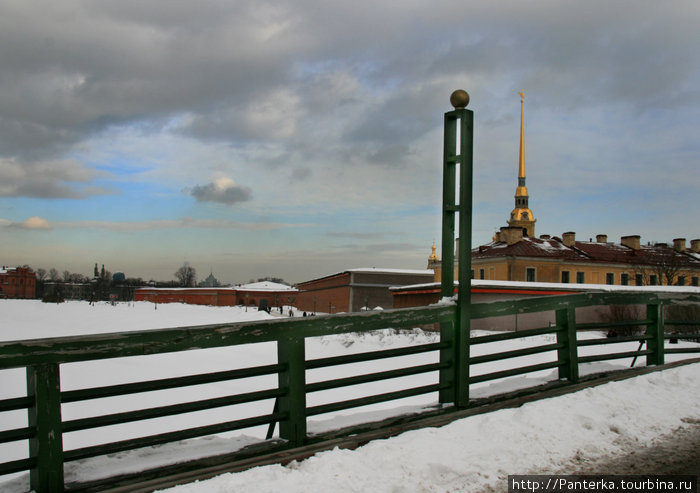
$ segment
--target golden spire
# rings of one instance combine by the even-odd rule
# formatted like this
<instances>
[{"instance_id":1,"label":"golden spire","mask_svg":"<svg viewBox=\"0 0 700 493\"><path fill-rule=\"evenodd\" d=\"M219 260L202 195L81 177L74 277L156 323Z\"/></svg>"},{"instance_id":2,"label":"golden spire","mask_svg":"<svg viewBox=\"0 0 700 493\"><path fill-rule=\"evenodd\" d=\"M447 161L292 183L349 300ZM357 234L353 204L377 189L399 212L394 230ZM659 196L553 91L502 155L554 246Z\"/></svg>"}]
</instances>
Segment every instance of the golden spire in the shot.
<instances>
[{"instance_id":1,"label":"golden spire","mask_svg":"<svg viewBox=\"0 0 700 493\"><path fill-rule=\"evenodd\" d=\"M520 146L519 157L518 183L515 195L515 206L508 221L509 226L526 228L528 236L534 236L534 224L536 221L532 212L529 208L529 196L526 184L524 149L524 93L522 90L518 92L521 98Z\"/></svg>"},{"instance_id":2,"label":"golden spire","mask_svg":"<svg viewBox=\"0 0 700 493\"><path fill-rule=\"evenodd\" d=\"M520 137L520 142L519 165L519 178L525 178L525 168L524 145L524 94L522 90L518 93L521 97L521 114Z\"/></svg>"}]
</instances>

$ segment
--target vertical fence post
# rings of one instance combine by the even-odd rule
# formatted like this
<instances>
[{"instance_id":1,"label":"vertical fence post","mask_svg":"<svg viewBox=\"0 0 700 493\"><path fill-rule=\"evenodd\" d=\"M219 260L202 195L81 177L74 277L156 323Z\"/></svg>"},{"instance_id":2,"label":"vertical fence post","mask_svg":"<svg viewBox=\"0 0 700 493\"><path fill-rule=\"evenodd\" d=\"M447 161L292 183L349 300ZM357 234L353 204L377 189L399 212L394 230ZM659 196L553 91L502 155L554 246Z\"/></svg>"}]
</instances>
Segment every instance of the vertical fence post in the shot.
<instances>
[{"instance_id":1,"label":"vertical fence post","mask_svg":"<svg viewBox=\"0 0 700 493\"><path fill-rule=\"evenodd\" d=\"M473 153L473 111L465 109L469 101L469 95L464 90L456 90L451 96L450 101L455 109L444 114L443 185L443 202L441 292L443 297L451 297L454 293L454 276L455 214L459 212L459 266L458 271L459 287L457 303L456 318L453 324L441 324L441 341L448 341L451 345L440 353L441 362L448 363L449 367L440 372L440 383L446 386L440 392L439 399L441 403L453 402L456 407L467 407L469 400L469 355L471 288L471 249ZM459 205L456 204L456 173L459 165Z\"/></svg>"},{"instance_id":2,"label":"vertical fence post","mask_svg":"<svg viewBox=\"0 0 700 493\"><path fill-rule=\"evenodd\" d=\"M294 448L303 445L306 437L306 406L305 383L305 339L297 337L282 338L277 342L278 354L278 363L285 367L279 372L278 380L280 389L286 388L287 392L279 398L279 411L288 416L280 422L280 438L287 440Z\"/></svg>"},{"instance_id":3,"label":"vertical fence post","mask_svg":"<svg viewBox=\"0 0 700 493\"><path fill-rule=\"evenodd\" d=\"M648 348L651 352L647 357L647 366L652 365L659 365L664 364L664 332L665 332L663 316L663 305L659 302L652 304L648 304L646 318L651 322L647 325L646 336L648 337L647 342Z\"/></svg>"},{"instance_id":4,"label":"vertical fence post","mask_svg":"<svg viewBox=\"0 0 700 493\"><path fill-rule=\"evenodd\" d=\"M29 439L29 451L30 457L36 459L36 464L30 471L30 488L37 492L62 492L64 487L60 386L60 372L58 364L44 364L27 367L27 396L33 399L33 403L28 409L28 426L35 429L35 435Z\"/></svg>"},{"instance_id":5,"label":"vertical fence post","mask_svg":"<svg viewBox=\"0 0 700 493\"><path fill-rule=\"evenodd\" d=\"M556 310L557 343L564 345L557 350L558 354L558 361L563 364L559 368L559 378L568 380L572 383L578 383L579 377L576 323L574 306Z\"/></svg>"}]
</instances>

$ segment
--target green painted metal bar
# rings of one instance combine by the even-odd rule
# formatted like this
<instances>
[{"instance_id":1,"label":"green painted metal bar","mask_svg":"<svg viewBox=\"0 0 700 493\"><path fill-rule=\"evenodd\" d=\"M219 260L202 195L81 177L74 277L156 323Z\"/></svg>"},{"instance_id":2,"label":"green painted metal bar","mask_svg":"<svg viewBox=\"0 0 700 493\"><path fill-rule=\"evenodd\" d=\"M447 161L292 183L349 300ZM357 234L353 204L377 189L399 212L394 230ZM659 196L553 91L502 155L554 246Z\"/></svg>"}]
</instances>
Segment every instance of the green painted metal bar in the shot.
<instances>
[{"instance_id":1,"label":"green painted metal bar","mask_svg":"<svg viewBox=\"0 0 700 493\"><path fill-rule=\"evenodd\" d=\"M659 303L647 304L647 313L646 318L652 322L647 327L646 335L648 336L647 343L648 348L651 352L647 356L647 366L656 365L660 365L664 363L664 332L663 309L663 305Z\"/></svg>"},{"instance_id":2,"label":"green painted metal bar","mask_svg":"<svg viewBox=\"0 0 700 493\"><path fill-rule=\"evenodd\" d=\"M5 475L26 471L36 467L36 459L19 459L21 460L9 461L11 462L0 463L0 476Z\"/></svg>"},{"instance_id":3,"label":"green painted metal bar","mask_svg":"<svg viewBox=\"0 0 700 493\"><path fill-rule=\"evenodd\" d=\"M664 339L669 339L673 338L678 339L700 339L700 333L679 333L677 334L666 334L664 335Z\"/></svg>"},{"instance_id":4,"label":"green painted metal bar","mask_svg":"<svg viewBox=\"0 0 700 493\"><path fill-rule=\"evenodd\" d=\"M576 343L579 347L601 345L622 343L627 342L631 342L644 341L649 339L649 336L643 334L633 336L625 336L606 338L601 338L580 340Z\"/></svg>"},{"instance_id":5,"label":"green painted metal bar","mask_svg":"<svg viewBox=\"0 0 700 493\"><path fill-rule=\"evenodd\" d=\"M626 352L605 354L600 355L582 356L579 357L579 363L586 363L610 360L615 359L633 358L636 357L646 355L648 356L653 354L653 350L647 349L646 350L634 351L630 351Z\"/></svg>"},{"instance_id":6,"label":"green painted metal bar","mask_svg":"<svg viewBox=\"0 0 700 493\"><path fill-rule=\"evenodd\" d=\"M557 332L557 341L562 346L558 351L558 360L561 365L559 368L559 378L568 380L572 383L577 383L579 380L579 360L577 348L577 334L576 315L575 308L572 307L556 310L556 325L563 330Z\"/></svg>"},{"instance_id":7,"label":"green painted metal bar","mask_svg":"<svg viewBox=\"0 0 700 493\"><path fill-rule=\"evenodd\" d=\"M672 354L693 353L700 353L700 348L666 348L664 352L667 354Z\"/></svg>"},{"instance_id":8,"label":"green painted metal bar","mask_svg":"<svg viewBox=\"0 0 700 493\"><path fill-rule=\"evenodd\" d=\"M390 328L411 327L454 320L455 306L438 306L367 312L330 316L307 317L303 319L281 319L177 328L64 337L18 341L0 342L0 369L25 367L36 364L62 363L98 360L102 359L163 353L265 342L274 342L291 334L295 337L317 337L331 334L340 334Z\"/></svg>"},{"instance_id":9,"label":"green painted metal bar","mask_svg":"<svg viewBox=\"0 0 700 493\"><path fill-rule=\"evenodd\" d=\"M457 353L455 372L455 407L462 408L469 406L470 339L471 315L471 260L472 238L472 203L473 181L473 111L465 109L456 109L460 114L460 170L459 255L458 276L459 288L457 302L457 318L455 346Z\"/></svg>"},{"instance_id":10,"label":"green painted metal bar","mask_svg":"<svg viewBox=\"0 0 700 493\"><path fill-rule=\"evenodd\" d=\"M674 325L699 325L700 327L700 320L666 320L665 318L664 322L665 326Z\"/></svg>"},{"instance_id":11,"label":"green painted metal bar","mask_svg":"<svg viewBox=\"0 0 700 493\"><path fill-rule=\"evenodd\" d=\"M509 331L483 336L472 337L470 341L472 345L476 345L480 344L505 341L540 335L554 334L561 329L555 326L551 327L539 328L532 329L520 330L516 332Z\"/></svg>"},{"instance_id":12,"label":"green painted metal bar","mask_svg":"<svg viewBox=\"0 0 700 493\"><path fill-rule=\"evenodd\" d=\"M27 367L27 395L34 399L34 404L28 408L28 426L36 430L35 435L29 439L29 456L37 461L30 471L30 488L39 492L60 492L64 489L62 433L60 395L60 370L57 364L45 364Z\"/></svg>"},{"instance_id":13,"label":"green painted metal bar","mask_svg":"<svg viewBox=\"0 0 700 493\"><path fill-rule=\"evenodd\" d=\"M455 242L455 217L460 208L456 203L456 174L460 159L457 152L457 117L451 112L444 114L443 171L442 226L441 297L450 299L454 294L454 264ZM455 308L455 319L440 324L440 338L447 346L440 351L440 361L446 366L440 373L440 381L443 385L439 398L440 403L450 403L455 401L455 374L456 362L455 337L456 305Z\"/></svg>"},{"instance_id":14,"label":"green painted metal bar","mask_svg":"<svg viewBox=\"0 0 700 493\"><path fill-rule=\"evenodd\" d=\"M530 347L478 356L472 356L470 361L472 365L495 361L499 361L507 359L558 350L563 347L563 343L554 343L546 345Z\"/></svg>"},{"instance_id":15,"label":"green painted metal bar","mask_svg":"<svg viewBox=\"0 0 700 493\"><path fill-rule=\"evenodd\" d=\"M203 400L170 405L138 410L66 421L62 424L64 433L130 422L188 413L269 399L280 397L284 392L279 389L271 389Z\"/></svg>"},{"instance_id":16,"label":"green painted metal bar","mask_svg":"<svg viewBox=\"0 0 700 493\"><path fill-rule=\"evenodd\" d=\"M353 354L314 359L306 361L306 369L316 369L331 366L336 366L346 364L369 361L373 361L380 359L406 356L439 350L447 346L445 343L430 343L416 346L409 346L401 348L366 352Z\"/></svg>"},{"instance_id":17,"label":"green painted metal bar","mask_svg":"<svg viewBox=\"0 0 700 493\"><path fill-rule=\"evenodd\" d=\"M285 419L280 422L280 438L289 441L292 446L301 446L305 443L306 435L305 352L305 340L301 338L286 338L278 341L278 363L284 366L285 370L278 372L279 389L287 389L286 393L279 397L279 412L285 415Z\"/></svg>"},{"instance_id":18,"label":"green painted metal bar","mask_svg":"<svg viewBox=\"0 0 700 493\"><path fill-rule=\"evenodd\" d=\"M472 383L479 383L492 380L538 371L560 367L561 363L557 361L544 363L511 369L473 376L471 378Z\"/></svg>"},{"instance_id":19,"label":"green painted metal bar","mask_svg":"<svg viewBox=\"0 0 700 493\"><path fill-rule=\"evenodd\" d=\"M435 392L439 392L441 388L441 384L433 384L420 387L385 393L345 401L326 404L310 407L307 410L307 415L310 416L333 412L363 406L425 394Z\"/></svg>"},{"instance_id":20,"label":"green painted metal bar","mask_svg":"<svg viewBox=\"0 0 700 493\"><path fill-rule=\"evenodd\" d=\"M0 412L3 412L17 410L26 409L34 404L34 399L27 397L19 397L17 398L12 398L8 399L0 400Z\"/></svg>"},{"instance_id":21,"label":"green painted metal bar","mask_svg":"<svg viewBox=\"0 0 700 493\"><path fill-rule=\"evenodd\" d=\"M36 436L36 429L32 427L24 427L22 428L12 429L0 431L0 443L7 443L22 440L30 439Z\"/></svg>"},{"instance_id":22,"label":"green painted metal bar","mask_svg":"<svg viewBox=\"0 0 700 493\"><path fill-rule=\"evenodd\" d=\"M68 462L96 456L104 455L177 441L211 435L268 424L277 421L283 420L287 417L282 413L275 413L268 415L248 418L170 432L127 440L64 451L64 460Z\"/></svg>"},{"instance_id":23,"label":"green painted metal bar","mask_svg":"<svg viewBox=\"0 0 700 493\"><path fill-rule=\"evenodd\" d=\"M308 393L348 386L374 382L437 371L444 367L444 363L434 363L385 371L366 374L311 383L306 385L306 392Z\"/></svg>"},{"instance_id":24,"label":"green painted metal bar","mask_svg":"<svg viewBox=\"0 0 700 493\"><path fill-rule=\"evenodd\" d=\"M648 320L630 320L628 321L615 321L601 322L589 323L577 324L578 330L588 330L605 329L621 327L628 327L645 326L652 322Z\"/></svg>"},{"instance_id":25,"label":"green painted metal bar","mask_svg":"<svg viewBox=\"0 0 700 493\"><path fill-rule=\"evenodd\" d=\"M61 392L61 402L68 403L85 400L161 390L233 380L252 377L276 374L282 369L282 365L275 364L255 367L179 377L114 385Z\"/></svg>"}]
</instances>

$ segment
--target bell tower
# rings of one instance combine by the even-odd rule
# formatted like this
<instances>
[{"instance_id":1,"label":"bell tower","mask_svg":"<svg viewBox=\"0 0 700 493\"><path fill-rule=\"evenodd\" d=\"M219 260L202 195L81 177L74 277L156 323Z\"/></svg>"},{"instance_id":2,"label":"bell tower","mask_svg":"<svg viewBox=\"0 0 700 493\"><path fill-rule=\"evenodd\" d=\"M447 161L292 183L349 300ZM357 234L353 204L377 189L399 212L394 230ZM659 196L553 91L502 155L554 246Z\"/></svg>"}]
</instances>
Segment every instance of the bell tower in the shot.
<instances>
[{"instance_id":1,"label":"bell tower","mask_svg":"<svg viewBox=\"0 0 700 493\"><path fill-rule=\"evenodd\" d=\"M529 197L526 185L524 145L524 93L520 90L521 102L520 143L519 158L518 183L515 195L515 207L510 214L510 218L507 222L509 226L525 228L527 236L534 237L535 233L535 224L536 220L528 204Z\"/></svg>"}]
</instances>

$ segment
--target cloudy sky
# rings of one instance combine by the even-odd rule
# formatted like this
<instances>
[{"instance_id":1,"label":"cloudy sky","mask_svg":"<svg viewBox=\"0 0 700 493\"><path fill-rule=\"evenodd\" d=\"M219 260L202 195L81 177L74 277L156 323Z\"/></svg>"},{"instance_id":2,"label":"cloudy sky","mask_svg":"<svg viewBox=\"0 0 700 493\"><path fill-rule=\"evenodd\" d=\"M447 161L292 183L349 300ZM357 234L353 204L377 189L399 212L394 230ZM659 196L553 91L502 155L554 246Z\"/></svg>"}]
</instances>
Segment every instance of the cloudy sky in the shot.
<instances>
[{"instance_id":1,"label":"cloudy sky","mask_svg":"<svg viewBox=\"0 0 700 493\"><path fill-rule=\"evenodd\" d=\"M433 239L440 242L442 125L453 89L467 89L475 116L474 183L474 245L487 243L512 210L517 175L520 90L524 90L527 182L538 235L574 231L582 239L604 233L617 242L622 235L641 234L643 242L699 238L698 204L700 177L700 7L699 1L433 1L368 2L288 1L0 0L0 263L91 274L95 262L134 277L169 281L184 261L195 267L201 280L212 271L223 282L246 282L253 277L274 276L297 282L356 267L425 268Z\"/></svg>"}]
</instances>

